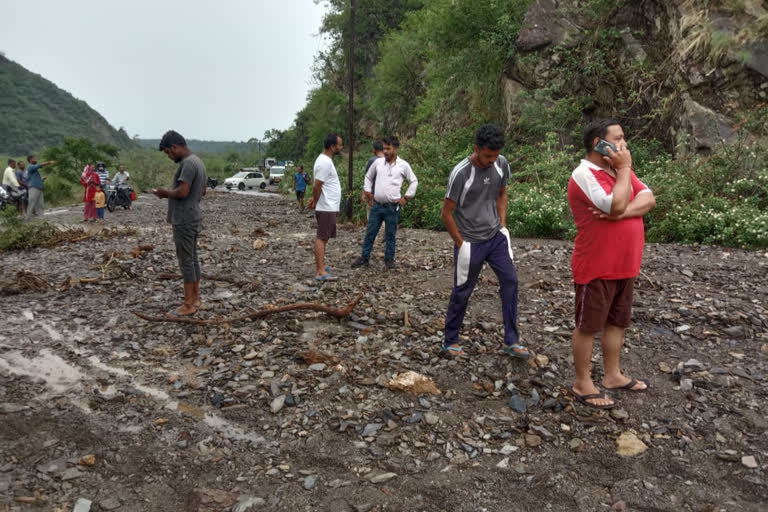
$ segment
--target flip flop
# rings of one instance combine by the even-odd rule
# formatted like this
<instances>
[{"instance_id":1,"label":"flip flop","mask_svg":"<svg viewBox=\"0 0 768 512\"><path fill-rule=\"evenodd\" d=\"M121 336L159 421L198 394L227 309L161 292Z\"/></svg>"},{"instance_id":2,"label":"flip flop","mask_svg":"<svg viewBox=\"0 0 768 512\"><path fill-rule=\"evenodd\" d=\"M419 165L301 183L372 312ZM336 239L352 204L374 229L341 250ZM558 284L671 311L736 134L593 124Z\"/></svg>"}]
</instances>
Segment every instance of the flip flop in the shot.
<instances>
[{"instance_id":1,"label":"flip flop","mask_svg":"<svg viewBox=\"0 0 768 512\"><path fill-rule=\"evenodd\" d=\"M441 346L441 352L453 358L461 357L467 355L464 351L462 346L447 346L443 344Z\"/></svg>"},{"instance_id":2,"label":"flip flop","mask_svg":"<svg viewBox=\"0 0 768 512\"><path fill-rule=\"evenodd\" d=\"M636 379L632 378L627 384L623 386L610 388L606 387L605 389L611 391L619 391L640 392L644 392L650 390L650 384L649 380L645 379ZM642 389L633 389L637 384L643 382L646 387Z\"/></svg>"},{"instance_id":3,"label":"flip flop","mask_svg":"<svg viewBox=\"0 0 768 512\"><path fill-rule=\"evenodd\" d=\"M520 344L514 344L512 345L508 345L503 348L502 352L512 357L521 359L528 360L530 356L530 354L524 346ZM519 352L520 348L526 351L524 352Z\"/></svg>"},{"instance_id":4,"label":"flip flop","mask_svg":"<svg viewBox=\"0 0 768 512\"><path fill-rule=\"evenodd\" d=\"M601 399L612 399L608 394L604 392L600 392L591 394L587 394L581 395L570 389L570 393L580 402L585 405L592 408L599 409L610 409L617 405L613 402L609 404L601 405L590 402L588 400Z\"/></svg>"},{"instance_id":5,"label":"flip flop","mask_svg":"<svg viewBox=\"0 0 768 512\"><path fill-rule=\"evenodd\" d=\"M324 275L315 277L315 280L319 282L328 281L334 281L338 280L338 278L328 273L324 274Z\"/></svg>"}]
</instances>

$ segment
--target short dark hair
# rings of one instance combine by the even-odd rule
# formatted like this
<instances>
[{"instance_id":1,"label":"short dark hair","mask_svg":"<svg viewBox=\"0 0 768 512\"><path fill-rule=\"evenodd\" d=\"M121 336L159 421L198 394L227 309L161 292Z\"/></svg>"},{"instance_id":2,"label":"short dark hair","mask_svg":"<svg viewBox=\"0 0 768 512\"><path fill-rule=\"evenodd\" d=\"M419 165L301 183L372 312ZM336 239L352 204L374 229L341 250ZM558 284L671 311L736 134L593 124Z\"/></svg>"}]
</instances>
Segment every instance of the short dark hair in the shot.
<instances>
[{"instance_id":1,"label":"short dark hair","mask_svg":"<svg viewBox=\"0 0 768 512\"><path fill-rule=\"evenodd\" d=\"M303 165L298 165L298 169L303 170Z\"/></svg>"},{"instance_id":2,"label":"short dark hair","mask_svg":"<svg viewBox=\"0 0 768 512\"><path fill-rule=\"evenodd\" d=\"M185 138L179 133L173 130L168 130L163 136L159 144L159 150L161 151L174 145L185 146L187 145Z\"/></svg>"},{"instance_id":3,"label":"short dark hair","mask_svg":"<svg viewBox=\"0 0 768 512\"><path fill-rule=\"evenodd\" d=\"M377 140L373 142L373 148L375 152L379 152L383 151L383 143L381 140Z\"/></svg>"},{"instance_id":4,"label":"short dark hair","mask_svg":"<svg viewBox=\"0 0 768 512\"><path fill-rule=\"evenodd\" d=\"M31 159L36 158L34 157L36 156L31 154L27 156L27 161L31 163Z\"/></svg>"},{"instance_id":5,"label":"short dark hair","mask_svg":"<svg viewBox=\"0 0 768 512\"><path fill-rule=\"evenodd\" d=\"M324 149L328 149L333 146L337 145L339 136L335 133L329 133L324 139Z\"/></svg>"},{"instance_id":6,"label":"short dark hair","mask_svg":"<svg viewBox=\"0 0 768 512\"><path fill-rule=\"evenodd\" d=\"M505 139L504 132L497 126L493 124L485 124L478 129L475 135L474 142L479 148L485 148L493 150L501 150L505 144Z\"/></svg>"},{"instance_id":7,"label":"short dark hair","mask_svg":"<svg viewBox=\"0 0 768 512\"><path fill-rule=\"evenodd\" d=\"M593 142L595 138L604 138L607 132L608 127L615 125L617 125L623 128L620 122L614 119L596 119L587 124L584 130L583 141L586 152L589 153L593 150Z\"/></svg>"},{"instance_id":8,"label":"short dark hair","mask_svg":"<svg viewBox=\"0 0 768 512\"><path fill-rule=\"evenodd\" d=\"M15 163L17 162L13 159L8 159L8 165L10 165Z\"/></svg>"},{"instance_id":9,"label":"short dark hair","mask_svg":"<svg viewBox=\"0 0 768 512\"><path fill-rule=\"evenodd\" d=\"M399 139L395 136L388 136L383 138L383 144L391 145L391 146L395 147L399 147L400 145Z\"/></svg>"}]
</instances>

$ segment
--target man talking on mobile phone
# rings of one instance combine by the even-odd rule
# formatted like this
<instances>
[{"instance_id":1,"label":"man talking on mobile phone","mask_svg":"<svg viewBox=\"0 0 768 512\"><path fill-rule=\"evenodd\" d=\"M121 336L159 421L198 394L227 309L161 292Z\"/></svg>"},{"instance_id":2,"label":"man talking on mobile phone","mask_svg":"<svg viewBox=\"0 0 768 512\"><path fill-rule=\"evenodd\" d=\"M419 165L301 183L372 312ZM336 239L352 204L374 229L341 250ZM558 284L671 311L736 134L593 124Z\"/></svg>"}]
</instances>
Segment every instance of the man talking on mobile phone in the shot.
<instances>
[{"instance_id":1,"label":"man talking on mobile phone","mask_svg":"<svg viewBox=\"0 0 768 512\"><path fill-rule=\"evenodd\" d=\"M642 217L655 206L655 198L650 189L636 177L632 168L632 159L621 123L611 119L601 119L589 123L584 130L584 143L587 155L573 172L568 185L568 200L577 228L572 259L572 269L575 288L575 327L572 340L575 372L575 377L571 391L578 400L588 406L601 409L612 408L615 404L613 399L594 385L590 371L594 335L600 332L604 367L603 387L608 390L643 392L648 390L650 384L646 380L627 377L621 372L620 357L625 329L630 326L634 281L640 271L644 242L644 226Z\"/></svg>"}]
</instances>

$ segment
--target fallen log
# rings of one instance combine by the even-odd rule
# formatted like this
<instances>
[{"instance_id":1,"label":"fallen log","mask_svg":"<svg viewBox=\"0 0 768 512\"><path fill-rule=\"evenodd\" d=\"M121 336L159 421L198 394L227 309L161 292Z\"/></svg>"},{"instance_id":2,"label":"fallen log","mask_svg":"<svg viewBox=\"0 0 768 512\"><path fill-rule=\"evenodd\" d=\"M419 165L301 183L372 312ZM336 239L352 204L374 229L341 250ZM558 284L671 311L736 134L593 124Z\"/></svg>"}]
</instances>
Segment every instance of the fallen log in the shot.
<instances>
[{"instance_id":1,"label":"fallen log","mask_svg":"<svg viewBox=\"0 0 768 512\"><path fill-rule=\"evenodd\" d=\"M217 318L206 320L198 319L188 316L177 317L165 315L163 316L152 316L139 312L134 312L135 316L150 322L161 322L182 323L196 325L217 325L228 324L261 318L274 314L298 310L306 310L322 312L337 318L343 318L349 315L354 309L362 298L364 294L360 293L352 302L342 309L336 309L325 305L313 303L299 303L276 307L274 306L236 317L222 318Z\"/></svg>"}]
</instances>

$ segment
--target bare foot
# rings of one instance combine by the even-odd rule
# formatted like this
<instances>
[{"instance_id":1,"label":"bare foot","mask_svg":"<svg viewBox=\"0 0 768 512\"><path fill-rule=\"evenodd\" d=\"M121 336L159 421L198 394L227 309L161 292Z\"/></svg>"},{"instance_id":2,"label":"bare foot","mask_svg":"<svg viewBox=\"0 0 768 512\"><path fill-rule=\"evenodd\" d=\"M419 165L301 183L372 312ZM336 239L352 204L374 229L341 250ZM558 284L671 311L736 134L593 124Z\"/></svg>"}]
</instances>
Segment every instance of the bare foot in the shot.
<instances>
[{"instance_id":1,"label":"bare foot","mask_svg":"<svg viewBox=\"0 0 768 512\"><path fill-rule=\"evenodd\" d=\"M615 377L604 377L602 381L602 385L609 390L641 391L644 391L648 389L648 382L642 379L633 379L620 374Z\"/></svg>"},{"instance_id":2,"label":"bare foot","mask_svg":"<svg viewBox=\"0 0 768 512\"><path fill-rule=\"evenodd\" d=\"M169 316L174 317L190 316L197 312L197 309L194 305L183 304L175 310L168 313Z\"/></svg>"}]
</instances>

